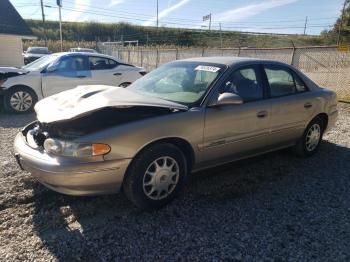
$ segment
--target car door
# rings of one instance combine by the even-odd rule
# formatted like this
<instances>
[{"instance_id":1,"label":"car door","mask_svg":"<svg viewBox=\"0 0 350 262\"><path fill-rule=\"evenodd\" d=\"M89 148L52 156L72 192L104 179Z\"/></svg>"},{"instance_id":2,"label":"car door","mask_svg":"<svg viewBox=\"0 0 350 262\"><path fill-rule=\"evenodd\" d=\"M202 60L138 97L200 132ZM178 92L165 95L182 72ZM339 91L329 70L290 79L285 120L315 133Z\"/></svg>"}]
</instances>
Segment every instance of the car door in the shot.
<instances>
[{"instance_id":1,"label":"car door","mask_svg":"<svg viewBox=\"0 0 350 262\"><path fill-rule=\"evenodd\" d=\"M265 99L265 94L262 79L262 73L261 68L257 65L241 67L231 73L229 77L218 91L218 93L232 92L239 95L243 100L243 104L235 105L228 105L217 107L207 107L205 115L204 138L204 142L201 148L203 153L202 156L202 161L207 162L211 162L216 164L262 151L269 143L267 139L269 132L270 108L270 101Z\"/></svg>"},{"instance_id":2,"label":"car door","mask_svg":"<svg viewBox=\"0 0 350 262\"><path fill-rule=\"evenodd\" d=\"M274 145L292 144L292 143L301 136L305 128L305 126L312 115L313 105L313 97L305 84L299 76L292 70L286 66L280 65L266 64L264 67L264 71L266 75L268 90L268 96L270 97L271 105L271 135L270 139Z\"/></svg>"},{"instance_id":3,"label":"car door","mask_svg":"<svg viewBox=\"0 0 350 262\"><path fill-rule=\"evenodd\" d=\"M91 71L93 84L99 84L117 86L122 83L123 74L123 70L117 70L121 68L118 62L114 60L108 58L97 56L89 56L89 64Z\"/></svg>"},{"instance_id":4,"label":"car door","mask_svg":"<svg viewBox=\"0 0 350 262\"><path fill-rule=\"evenodd\" d=\"M86 85L91 84L91 73L88 67L88 63L87 56L73 55L71 56L64 56L59 59L54 65L49 66L47 70L42 74L42 89L44 97L45 97L67 90L77 87L79 85Z\"/></svg>"}]
</instances>

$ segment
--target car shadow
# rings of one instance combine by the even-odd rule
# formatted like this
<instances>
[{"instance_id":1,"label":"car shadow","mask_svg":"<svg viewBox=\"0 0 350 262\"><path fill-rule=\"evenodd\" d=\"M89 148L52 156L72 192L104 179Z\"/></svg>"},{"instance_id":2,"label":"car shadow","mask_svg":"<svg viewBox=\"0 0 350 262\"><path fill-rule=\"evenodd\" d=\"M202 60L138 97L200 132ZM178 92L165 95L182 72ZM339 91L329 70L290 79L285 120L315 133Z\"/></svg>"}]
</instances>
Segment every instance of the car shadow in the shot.
<instances>
[{"instance_id":1,"label":"car shadow","mask_svg":"<svg viewBox=\"0 0 350 262\"><path fill-rule=\"evenodd\" d=\"M275 239L285 241L284 236L290 233L288 227L281 226L287 223L294 225L295 221L309 223L304 211L300 211L300 206L317 205L318 197L324 198L323 203L334 202L334 199L327 199L326 193L321 197L322 191L327 191L327 185L341 186L342 170L350 170L350 149L325 141L318 153L311 158L297 158L285 150L221 166L192 174L184 194L163 209L151 212L142 212L131 205L122 194L105 196L87 197L73 197L60 194L47 189L36 182L31 184L34 190L35 215L33 221L34 231L41 239L45 246L56 259L63 261L104 261L120 259L137 260L165 259L184 260L193 257L198 259L212 248L225 254L237 252L245 253L248 244L244 238L247 231L253 233L258 230L252 225L259 224L262 232L275 235ZM260 244L265 234L254 236L258 248L264 248L264 244ZM163 243L172 247L169 251L158 247ZM271 251L283 255L283 248L275 249ZM270 232L268 223L274 223L274 232ZM208 251L203 251L200 246L208 246ZM230 249L225 249L225 245L230 245ZM221 232L218 236L212 232ZM216 243L225 242L222 246ZM304 197L300 192L306 192ZM319 229L324 230L320 224Z\"/></svg>"},{"instance_id":2,"label":"car shadow","mask_svg":"<svg viewBox=\"0 0 350 262\"><path fill-rule=\"evenodd\" d=\"M4 113L5 112L0 112L0 127L5 128L21 128L37 119L35 113L14 114Z\"/></svg>"}]
</instances>

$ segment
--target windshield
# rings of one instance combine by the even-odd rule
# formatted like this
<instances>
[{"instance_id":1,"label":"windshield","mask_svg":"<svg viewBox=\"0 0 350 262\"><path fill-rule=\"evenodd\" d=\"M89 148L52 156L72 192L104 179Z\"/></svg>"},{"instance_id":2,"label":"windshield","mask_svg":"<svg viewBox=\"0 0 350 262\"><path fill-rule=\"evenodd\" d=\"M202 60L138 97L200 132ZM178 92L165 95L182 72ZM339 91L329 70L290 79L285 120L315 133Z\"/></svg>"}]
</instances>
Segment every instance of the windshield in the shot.
<instances>
[{"instance_id":1,"label":"windshield","mask_svg":"<svg viewBox=\"0 0 350 262\"><path fill-rule=\"evenodd\" d=\"M131 85L128 88L136 92L149 96L156 97L176 102L187 105L193 104L199 101L214 81L224 70L224 66L210 63L192 62L177 62L165 65L153 71L136 81Z\"/></svg>"},{"instance_id":2,"label":"windshield","mask_svg":"<svg viewBox=\"0 0 350 262\"><path fill-rule=\"evenodd\" d=\"M32 71L36 70L40 70L47 66L49 64L57 59L59 57L56 55L46 55L22 67L24 69Z\"/></svg>"}]
</instances>

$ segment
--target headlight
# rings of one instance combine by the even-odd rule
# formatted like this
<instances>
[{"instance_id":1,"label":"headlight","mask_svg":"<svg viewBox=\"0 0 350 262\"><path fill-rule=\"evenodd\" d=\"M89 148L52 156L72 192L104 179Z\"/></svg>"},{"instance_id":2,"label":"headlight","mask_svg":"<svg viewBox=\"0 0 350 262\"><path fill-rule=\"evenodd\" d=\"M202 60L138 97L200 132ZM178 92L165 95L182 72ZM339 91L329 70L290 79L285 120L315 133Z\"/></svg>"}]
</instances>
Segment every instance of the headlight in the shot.
<instances>
[{"instance_id":1,"label":"headlight","mask_svg":"<svg viewBox=\"0 0 350 262\"><path fill-rule=\"evenodd\" d=\"M78 157L85 157L103 155L109 153L111 149L109 145L103 144L94 143L90 144L86 143L77 143L68 141L64 141L57 139L47 138L44 143L44 149L49 153L65 156Z\"/></svg>"},{"instance_id":2,"label":"headlight","mask_svg":"<svg viewBox=\"0 0 350 262\"><path fill-rule=\"evenodd\" d=\"M0 79L0 88L1 86L1 85L7 81L6 77L5 79Z\"/></svg>"}]
</instances>

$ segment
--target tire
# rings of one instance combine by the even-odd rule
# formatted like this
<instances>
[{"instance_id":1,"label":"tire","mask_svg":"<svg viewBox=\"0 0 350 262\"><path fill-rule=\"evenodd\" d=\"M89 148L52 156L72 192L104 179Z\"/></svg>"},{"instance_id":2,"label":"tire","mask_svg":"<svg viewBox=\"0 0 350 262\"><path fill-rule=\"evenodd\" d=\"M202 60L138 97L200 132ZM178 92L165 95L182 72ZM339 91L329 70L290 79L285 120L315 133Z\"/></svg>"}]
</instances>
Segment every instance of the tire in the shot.
<instances>
[{"instance_id":1,"label":"tire","mask_svg":"<svg viewBox=\"0 0 350 262\"><path fill-rule=\"evenodd\" d=\"M36 95L34 91L31 89L27 87L23 86L17 86L19 87L14 87L7 90L4 96L4 103L5 109L7 112L14 113L23 113L32 112L35 104L38 100ZM17 101L18 103L15 102Z\"/></svg>"},{"instance_id":2,"label":"tire","mask_svg":"<svg viewBox=\"0 0 350 262\"><path fill-rule=\"evenodd\" d=\"M311 121L305 130L302 137L299 140L296 145L292 148L294 153L299 156L304 157L306 157L311 156L317 152L321 143L323 134L325 128L324 123L319 117L317 117Z\"/></svg>"},{"instance_id":3,"label":"tire","mask_svg":"<svg viewBox=\"0 0 350 262\"><path fill-rule=\"evenodd\" d=\"M123 185L123 189L126 196L131 202L139 208L145 210L150 210L159 209L170 202L180 193L184 186L187 175L187 165L185 157L181 150L175 146L167 143L161 143L152 145L142 151L135 157L128 170Z\"/></svg>"}]
</instances>

